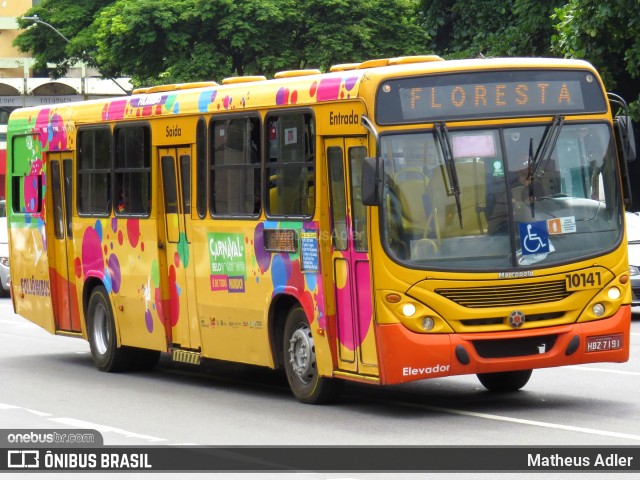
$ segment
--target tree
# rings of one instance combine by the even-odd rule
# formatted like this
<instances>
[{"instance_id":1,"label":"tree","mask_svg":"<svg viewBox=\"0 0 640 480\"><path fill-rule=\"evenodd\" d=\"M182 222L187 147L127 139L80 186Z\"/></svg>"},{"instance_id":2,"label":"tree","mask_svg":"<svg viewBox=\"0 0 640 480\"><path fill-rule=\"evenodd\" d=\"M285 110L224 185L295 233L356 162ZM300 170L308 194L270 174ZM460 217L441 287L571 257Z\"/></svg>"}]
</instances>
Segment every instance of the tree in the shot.
<instances>
[{"instance_id":1,"label":"tree","mask_svg":"<svg viewBox=\"0 0 640 480\"><path fill-rule=\"evenodd\" d=\"M416 54L433 53L426 48L429 39L417 21L419 2L412 0L305 0L298 29L305 34L296 43L296 51L299 56L298 62L326 69L335 63L347 63L372 59Z\"/></svg>"},{"instance_id":2,"label":"tree","mask_svg":"<svg viewBox=\"0 0 640 480\"><path fill-rule=\"evenodd\" d=\"M554 8L564 4L564 0L551 0L543 2L536 0L495 0L489 3L483 0L422 0L422 14L421 23L427 34L432 39L429 45L435 52L450 58L465 58L482 56L549 56L551 43L550 39L553 32L550 16L554 13Z\"/></svg>"},{"instance_id":3,"label":"tree","mask_svg":"<svg viewBox=\"0 0 640 480\"><path fill-rule=\"evenodd\" d=\"M70 66L79 61L83 61L93 67L97 66L91 54L95 47L92 24L97 13L106 6L110 4L115 0L45 0L28 10L25 15L30 16L36 15L42 20L50 24L69 39L68 43L48 27L35 24L31 21L18 19L18 25L25 30L14 40L14 44L21 52L31 52L35 60L34 69L39 70L46 70L49 64L57 65L48 71L53 78L58 78L64 75Z\"/></svg>"},{"instance_id":4,"label":"tree","mask_svg":"<svg viewBox=\"0 0 640 480\"><path fill-rule=\"evenodd\" d=\"M134 83L145 84L157 82L201 80L248 74L270 74L280 69L326 68L334 63L361 60L382 56L392 56L423 51L426 37L415 21L417 2L412 0L138 0L119 0L103 10L95 22L99 63L134 77Z\"/></svg>"},{"instance_id":5,"label":"tree","mask_svg":"<svg viewBox=\"0 0 640 480\"><path fill-rule=\"evenodd\" d=\"M560 55L588 60L598 68L608 89L617 91L624 97L632 101L630 107L635 120L640 120L640 88L638 80L640 76L640 36L638 36L638 27L640 23L640 3L636 0L617 0L613 2L602 2L598 0L569 0L563 7L556 10L554 18L556 22L557 35L553 36L553 49Z\"/></svg>"}]
</instances>

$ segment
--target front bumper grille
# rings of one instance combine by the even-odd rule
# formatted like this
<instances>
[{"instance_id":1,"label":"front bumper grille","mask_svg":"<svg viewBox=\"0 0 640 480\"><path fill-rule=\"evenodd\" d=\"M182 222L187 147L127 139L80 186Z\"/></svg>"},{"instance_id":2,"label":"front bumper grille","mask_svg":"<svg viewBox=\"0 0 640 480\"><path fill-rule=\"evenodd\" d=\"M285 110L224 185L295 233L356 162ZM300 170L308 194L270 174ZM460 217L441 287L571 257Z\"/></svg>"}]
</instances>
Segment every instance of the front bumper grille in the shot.
<instances>
[{"instance_id":1,"label":"front bumper grille","mask_svg":"<svg viewBox=\"0 0 640 480\"><path fill-rule=\"evenodd\" d=\"M513 285L495 285L482 287L464 288L449 288L435 289L436 293L462 306L469 308L483 308L516 306L524 304L533 304L544 303L562 300L570 296L572 292L566 290L565 280L555 280L551 281Z\"/></svg>"}]
</instances>

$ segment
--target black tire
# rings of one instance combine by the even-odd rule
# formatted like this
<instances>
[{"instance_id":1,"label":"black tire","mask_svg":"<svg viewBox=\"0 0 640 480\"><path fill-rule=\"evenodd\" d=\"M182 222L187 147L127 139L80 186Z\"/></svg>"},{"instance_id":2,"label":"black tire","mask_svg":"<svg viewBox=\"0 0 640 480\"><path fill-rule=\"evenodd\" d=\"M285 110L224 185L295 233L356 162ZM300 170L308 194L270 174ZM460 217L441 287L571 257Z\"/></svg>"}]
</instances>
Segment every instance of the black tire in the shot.
<instances>
[{"instance_id":1,"label":"black tire","mask_svg":"<svg viewBox=\"0 0 640 480\"><path fill-rule=\"evenodd\" d=\"M98 286L92 292L90 296L87 314L87 328L88 338L93 359L96 366L99 370L107 372L117 372L131 368L134 360L134 351L125 347L118 347L118 341L113 313L107 291L102 286Z\"/></svg>"},{"instance_id":2,"label":"black tire","mask_svg":"<svg viewBox=\"0 0 640 480\"><path fill-rule=\"evenodd\" d=\"M530 378L532 373L531 369L527 370L502 372L482 374L477 374L477 377L484 387L493 392L513 392L519 390L526 385Z\"/></svg>"},{"instance_id":3,"label":"black tire","mask_svg":"<svg viewBox=\"0 0 640 480\"><path fill-rule=\"evenodd\" d=\"M304 311L301 307L297 306L291 309L287 316L284 332L283 359L287 378L291 391L300 402L308 404L318 404L327 403L335 399L339 394L342 382L337 379L318 376L313 335Z\"/></svg>"}]
</instances>

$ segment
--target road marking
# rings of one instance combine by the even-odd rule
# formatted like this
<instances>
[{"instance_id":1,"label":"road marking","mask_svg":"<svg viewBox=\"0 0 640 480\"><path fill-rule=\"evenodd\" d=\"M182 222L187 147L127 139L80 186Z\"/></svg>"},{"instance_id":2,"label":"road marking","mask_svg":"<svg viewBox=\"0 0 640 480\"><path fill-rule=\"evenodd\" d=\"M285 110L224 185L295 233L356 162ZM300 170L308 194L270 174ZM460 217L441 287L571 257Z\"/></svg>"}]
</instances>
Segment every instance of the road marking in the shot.
<instances>
[{"instance_id":1,"label":"road marking","mask_svg":"<svg viewBox=\"0 0 640 480\"><path fill-rule=\"evenodd\" d=\"M128 438L132 438L141 439L149 441L168 441L162 438L131 432L121 429L75 419L71 418L61 417L59 418L50 418L49 420L66 425L79 428L96 430L102 433L114 433L122 435Z\"/></svg>"},{"instance_id":2,"label":"road marking","mask_svg":"<svg viewBox=\"0 0 640 480\"><path fill-rule=\"evenodd\" d=\"M65 425L78 428L96 430L100 432L120 434L128 438L135 438L154 442L167 441L167 440L163 438L140 434L113 427L106 426L71 418L63 417L59 417L57 418L48 418L48 420ZM8 404L0 403L0 410L6 410L17 409L24 410L38 416L47 417L51 417L52 414Z\"/></svg>"},{"instance_id":3,"label":"road marking","mask_svg":"<svg viewBox=\"0 0 640 480\"><path fill-rule=\"evenodd\" d=\"M553 429L584 433L621 439L640 441L640 435L626 434L625 433L602 430L545 422L536 421L483 413L453 409L443 407L429 406L421 406L428 410L486 419L527 425ZM416 404L402 403L415 409Z\"/></svg>"},{"instance_id":4,"label":"road marking","mask_svg":"<svg viewBox=\"0 0 640 480\"><path fill-rule=\"evenodd\" d=\"M636 376L640 376L640 372L627 371L601 368L588 367L578 366L573 365L571 366L565 366L562 368L567 368L579 370L600 372L612 374L627 375Z\"/></svg>"},{"instance_id":5,"label":"road marking","mask_svg":"<svg viewBox=\"0 0 640 480\"><path fill-rule=\"evenodd\" d=\"M26 411L38 416L44 417L48 417L52 416L52 414L35 410L25 408Z\"/></svg>"}]
</instances>

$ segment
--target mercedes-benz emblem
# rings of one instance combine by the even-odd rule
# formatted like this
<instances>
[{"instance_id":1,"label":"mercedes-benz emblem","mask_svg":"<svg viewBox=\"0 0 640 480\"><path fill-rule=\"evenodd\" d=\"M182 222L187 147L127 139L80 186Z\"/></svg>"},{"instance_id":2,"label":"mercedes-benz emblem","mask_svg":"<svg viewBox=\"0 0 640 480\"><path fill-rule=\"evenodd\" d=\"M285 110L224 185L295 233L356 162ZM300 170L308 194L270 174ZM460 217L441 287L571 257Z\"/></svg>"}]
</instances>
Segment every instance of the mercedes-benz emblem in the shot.
<instances>
[{"instance_id":1,"label":"mercedes-benz emblem","mask_svg":"<svg viewBox=\"0 0 640 480\"><path fill-rule=\"evenodd\" d=\"M517 310L512 312L511 312L508 318L509 324L514 328L518 328L522 326L525 322L525 316L523 312Z\"/></svg>"}]
</instances>

